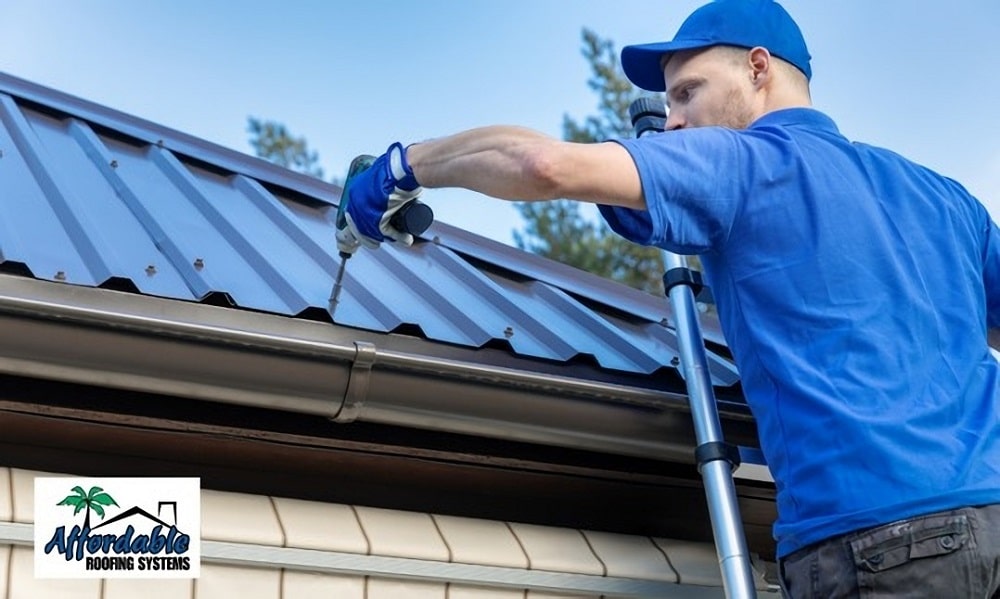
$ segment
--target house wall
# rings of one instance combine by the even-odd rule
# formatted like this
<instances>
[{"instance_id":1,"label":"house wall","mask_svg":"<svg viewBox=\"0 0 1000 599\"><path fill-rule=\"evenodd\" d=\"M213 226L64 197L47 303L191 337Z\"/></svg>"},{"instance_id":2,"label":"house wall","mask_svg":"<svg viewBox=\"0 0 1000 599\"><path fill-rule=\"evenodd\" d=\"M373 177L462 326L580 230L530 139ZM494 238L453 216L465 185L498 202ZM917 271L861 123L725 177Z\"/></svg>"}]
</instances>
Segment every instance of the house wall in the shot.
<instances>
[{"instance_id":1,"label":"house wall","mask_svg":"<svg viewBox=\"0 0 1000 599\"><path fill-rule=\"evenodd\" d=\"M374 508L202 489L202 574L197 580L51 580L34 578L30 535L23 534L33 522L34 477L53 474L0 466L0 533L5 530L8 538L0 538L0 599L125 599L202 599L206 598L277 599L324 597L351 599L501 599L610 597L615 595L582 587L592 584L619 584L627 596L687 597L723 597L714 547L701 543ZM504 580L469 578L481 569ZM646 591L626 591L629 584Z\"/></svg>"}]
</instances>

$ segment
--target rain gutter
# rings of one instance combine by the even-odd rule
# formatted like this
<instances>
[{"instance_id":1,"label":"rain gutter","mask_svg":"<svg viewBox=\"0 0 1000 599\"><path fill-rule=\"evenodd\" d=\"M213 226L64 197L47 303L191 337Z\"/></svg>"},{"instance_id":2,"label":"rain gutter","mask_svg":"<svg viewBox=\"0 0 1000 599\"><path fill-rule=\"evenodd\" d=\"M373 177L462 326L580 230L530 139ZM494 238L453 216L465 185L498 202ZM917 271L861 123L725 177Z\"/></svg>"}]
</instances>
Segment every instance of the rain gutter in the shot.
<instances>
[{"instance_id":1,"label":"rain gutter","mask_svg":"<svg viewBox=\"0 0 1000 599\"><path fill-rule=\"evenodd\" d=\"M488 351L467 350L445 357L432 353L440 344L324 323L0 274L0 373L326 416L336 423L371 422L620 454L688 461L694 444L684 394L529 369L533 361L524 359L525 369L490 363ZM734 415L735 420L750 421L749 415Z\"/></svg>"}]
</instances>

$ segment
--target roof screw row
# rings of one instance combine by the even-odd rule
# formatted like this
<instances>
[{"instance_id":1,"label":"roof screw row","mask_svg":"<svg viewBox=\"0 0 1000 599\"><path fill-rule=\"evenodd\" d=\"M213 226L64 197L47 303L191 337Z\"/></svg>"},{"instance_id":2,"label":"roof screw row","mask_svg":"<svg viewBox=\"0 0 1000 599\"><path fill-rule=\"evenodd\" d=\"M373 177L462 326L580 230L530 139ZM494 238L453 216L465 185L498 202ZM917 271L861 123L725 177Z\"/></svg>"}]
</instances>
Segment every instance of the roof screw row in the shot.
<instances>
[{"instance_id":1,"label":"roof screw row","mask_svg":"<svg viewBox=\"0 0 1000 599\"><path fill-rule=\"evenodd\" d=\"M156 270L155 266L151 264L152 265L148 265L145 271L148 276L152 276L156 274Z\"/></svg>"},{"instance_id":2,"label":"roof screw row","mask_svg":"<svg viewBox=\"0 0 1000 599\"><path fill-rule=\"evenodd\" d=\"M201 258L196 258L194 261L193 265L195 269L200 270L205 267L204 266L204 260Z\"/></svg>"}]
</instances>

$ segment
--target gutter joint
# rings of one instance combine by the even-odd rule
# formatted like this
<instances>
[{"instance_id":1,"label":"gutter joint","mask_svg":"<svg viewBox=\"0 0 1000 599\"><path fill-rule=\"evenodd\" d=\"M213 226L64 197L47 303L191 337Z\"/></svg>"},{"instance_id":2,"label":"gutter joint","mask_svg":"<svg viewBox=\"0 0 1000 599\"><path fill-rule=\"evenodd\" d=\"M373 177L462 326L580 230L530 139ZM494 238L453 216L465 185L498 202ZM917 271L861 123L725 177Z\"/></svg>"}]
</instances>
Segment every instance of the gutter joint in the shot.
<instances>
[{"instance_id":1,"label":"gutter joint","mask_svg":"<svg viewBox=\"0 0 1000 599\"><path fill-rule=\"evenodd\" d=\"M375 344L362 341L354 341L356 352L350 368L347 387L339 410L331 419L338 423L348 423L356 421L363 410L364 404L369 392L372 367L376 360L377 352Z\"/></svg>"}]
</instances>

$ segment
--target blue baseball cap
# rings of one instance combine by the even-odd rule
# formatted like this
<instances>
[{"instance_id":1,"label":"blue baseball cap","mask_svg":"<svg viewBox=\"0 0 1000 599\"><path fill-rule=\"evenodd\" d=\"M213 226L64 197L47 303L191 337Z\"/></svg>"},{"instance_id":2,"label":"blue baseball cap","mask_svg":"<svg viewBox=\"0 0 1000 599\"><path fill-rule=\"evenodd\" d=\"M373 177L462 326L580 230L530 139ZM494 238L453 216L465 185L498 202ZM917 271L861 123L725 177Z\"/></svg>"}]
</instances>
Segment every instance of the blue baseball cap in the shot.
<instances>
[{"instance_id":1,"label":"blue baseball cap","mask_svg":"<svg viewBox=\"0 0 1000 599\"><path fill-rule=\"evenodd\" d=\"M781 5L771 0L717 0L699 8L684 21L672 41L626 46L621 52L622 65L627 78L640 88L651 91L665 91L661 61L664 55L679 51L722 45L750 48L759 46L796 67L811 79L810 55L799 27Z\"/></svg>"}]
</instances>

